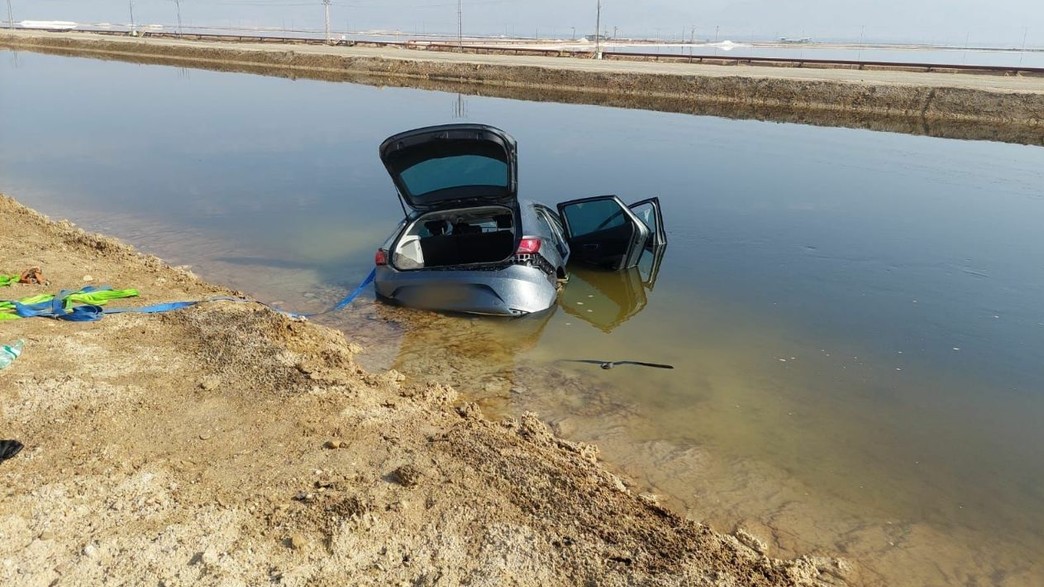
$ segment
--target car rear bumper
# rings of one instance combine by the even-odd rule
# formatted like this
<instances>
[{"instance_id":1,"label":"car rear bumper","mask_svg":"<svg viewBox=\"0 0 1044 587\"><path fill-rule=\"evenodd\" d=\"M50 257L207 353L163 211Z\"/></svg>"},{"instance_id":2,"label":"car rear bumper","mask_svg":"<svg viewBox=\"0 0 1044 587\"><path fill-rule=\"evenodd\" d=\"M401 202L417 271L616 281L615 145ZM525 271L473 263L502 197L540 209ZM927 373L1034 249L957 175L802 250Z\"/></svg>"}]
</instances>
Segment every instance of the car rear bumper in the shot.
<instances>
[{"instance_id":1,"label":"car rear bumper","mask_svg":"<svg viewBox=\"0 0 1044 587\"><path fill-rule=\"evenodd\" d=\"M555 279L538 268L524 265L512 265L505 268L493 270L421 270L399 271L387 266L378 266L375 281L375 290L378 297L390 302L412 307L431 310L490 315L517 316L546 310L555 302L557 291Z\"/></svg>"}]
</instances>

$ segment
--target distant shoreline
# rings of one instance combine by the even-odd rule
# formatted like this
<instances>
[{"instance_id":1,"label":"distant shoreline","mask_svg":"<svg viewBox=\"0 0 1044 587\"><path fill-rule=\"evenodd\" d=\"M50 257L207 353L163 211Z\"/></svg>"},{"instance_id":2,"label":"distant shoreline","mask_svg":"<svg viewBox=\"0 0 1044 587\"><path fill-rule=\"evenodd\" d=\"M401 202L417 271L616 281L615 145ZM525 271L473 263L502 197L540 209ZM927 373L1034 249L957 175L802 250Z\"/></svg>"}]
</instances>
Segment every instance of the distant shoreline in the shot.
<instances>
[{"instance_id":1,"label":"distant shoreline","mask_svg":"<svg viewBox=\"0 0 1044 587\"><path fill-rule=\"evenodd\" d=\"M140 38L83 33L4 30L0 32L0 47L56 54L288 77L298 77L379 85L404 86L527 100L581 103L739 118L858 128L943 137L1044 145L1044 77L1000 76L904 71L902 67L860 70L698 64L521 55L500 55L413 50L396 47L366 47L240 43Z\"/></svg>"},{"instance_id":2,"label":"distant shoreline","mask_svg":"<svg viewBox=\"0 0 1044 587\"><path fill-rule=\"evenodd\" d=\"M1031 52L1044 52L1044 46L965 45L909 41L893 41L806 37L795 38L787 37L759 38L748 36L731 36L723 34L719 40L706 37L673 38L633 37L604 37L603 46L665 46L700 47L712 46L721 42L730 42L739 45L763 48L804 46L829 49L935 50L944 51ZM570 44L584 47L585 38L593 35L577 34L570 36L541 35L537 36L490 34L471 34L458 37L455 33L423 32L386 29L347 30L333 28L330 34L335 38L347 37L352 40L375 38L404 39L409 42L456 42L460 39L469 44L552 45ZM205 25L187 25L181 28L187 34L202 33L227 34L250 33L277 35L300 35L321 40L325 32L321 29L303 28L288 28L272 26L239 26ZM69 21L46 21L25 20L14 23L12 29L25 31L58 30L73 30L89 33L129 33L132 25L125 23L84 23ZM134 29L143 32L147 31L173 33L177 30L176 24L140 23Z\"/></svg>"}]
</instances>

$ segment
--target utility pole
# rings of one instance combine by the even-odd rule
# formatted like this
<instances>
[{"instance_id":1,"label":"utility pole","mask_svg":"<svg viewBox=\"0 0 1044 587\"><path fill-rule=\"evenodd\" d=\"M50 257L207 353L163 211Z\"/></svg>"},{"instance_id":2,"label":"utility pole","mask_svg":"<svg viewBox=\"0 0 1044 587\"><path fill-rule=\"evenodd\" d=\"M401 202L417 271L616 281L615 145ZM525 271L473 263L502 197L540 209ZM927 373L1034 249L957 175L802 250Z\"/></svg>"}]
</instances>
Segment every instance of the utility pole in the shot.
<instances>
[{"instance_id":1,"label":"utility pole","mask_svg":"<svg viewBox=\"0 0 1044 587\"><path fill-rule=\"evenodd\" d=\"M180 6L180 0L173 0L176 6L177 18L177 33L179 37L182 35L182 24Z\"/></svg>"},{"instance_id":2,"label":"utility pole","mask_svg":"<svg viewBox=\"0 0 1044 587\"><path fill-rule=\"evenodd\" d=\"M597 1L596 16L596 28L595 30L596 42L595 59L601 59L601 42L600 19L600 0Z\"/></svg>"},{"instance_id":3,"label":"utility pole","mask_svg":"<svg viewBox=\"0 0 1044 587\"><path fill-rule=\"evenodd\" d=\"M458 34L458 48L461 53L463 53L462 28L462 0L458 0L457 5Z\"/></svg>"},{"instance_id":4,"label":"utility pole","mask_svg":"<svg viewBox=\"0 0 1044 587\"><path fill-rule=\"evenodd\" d=\"M133 0L129 0L130 16L130 21L131 21L130 25L131 31L130 29L131 36L136 36L136 28L134 18L133 7L134 9L134 4ZM7 1L10 3L10 0Z\"/></svg>"},{"instance_id":5,"label":"utility pole","mask_svg":"<svg viewBox=\"0 0 1044 587\"><path fill-rule=\"evenodd\" d=\"M328 45L330 42L330 10L331 0L323 0L322 4L323 3L325 11L325 41Z\"/></svg>"}]
</instances>

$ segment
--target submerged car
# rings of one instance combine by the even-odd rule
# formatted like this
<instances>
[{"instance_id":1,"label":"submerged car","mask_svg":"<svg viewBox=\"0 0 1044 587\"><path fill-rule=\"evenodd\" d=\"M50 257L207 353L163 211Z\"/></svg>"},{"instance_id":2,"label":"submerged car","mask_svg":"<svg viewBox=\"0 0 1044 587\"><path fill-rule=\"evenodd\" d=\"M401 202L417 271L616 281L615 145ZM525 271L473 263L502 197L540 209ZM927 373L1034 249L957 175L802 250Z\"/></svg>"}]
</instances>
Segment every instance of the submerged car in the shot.
<instances>
[{"instance_id":1,"label":"submerged car","mask_svg":"<svg viewBox=\"0 0 1044 587\"><path fill-rule=\"evenodd\" d=\"M375 291L379 300L417 308L475 314L517 316L546 310L554 304L567 275L566 264L573 261L615 272L636 266L644 252L662 247L666 243L658 198L652 198L627 206L613 194L561 202L556 207L518 198L517 142L501 129L479 124L452 124L415 129L391 136L379 148L380 156L396 188L405 217L376 253Z\"/></svg>"}]
</instances>

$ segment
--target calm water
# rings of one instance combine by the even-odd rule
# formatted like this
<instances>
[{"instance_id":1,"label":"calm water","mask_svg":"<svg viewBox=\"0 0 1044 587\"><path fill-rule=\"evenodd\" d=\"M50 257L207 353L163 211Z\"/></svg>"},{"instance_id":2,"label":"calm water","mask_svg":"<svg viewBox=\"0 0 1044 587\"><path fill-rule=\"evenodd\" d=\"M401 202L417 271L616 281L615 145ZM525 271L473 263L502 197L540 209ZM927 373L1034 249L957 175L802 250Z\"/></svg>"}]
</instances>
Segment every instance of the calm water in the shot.
<instances>
[{"instance_id":1,"label":"calm water","mask_svg":"<svg viewBox=\"0 0 1044 587\"><path fill-rule=\"evenodd\" d=\"M840 553L860 562L869 583L1038 585L1044 582L1044 361L1044 148L503 99L0 52L0 190L45 213L118 236L207 277L303 312L328 306L369 272L373 251L402 214L375 151L382 138L410 127L460 120L491 123L510 131L520 143L520 184L524 195L550 201L614 192L631 201L658 194L664 204L670 243L654 283L647 274L612 275L576 270L559 307L543 316L510 322L453 318L381 306L369 295L327 321L365 344L367 365L452 381L494 415L536 410L564 435L600 444L605 460L691 516L725 530L744 527L772 544L774 554ZM621 367L610 371L561 359L641 359L675 364L673 371Z\"/></svg>"}]
</instances>

